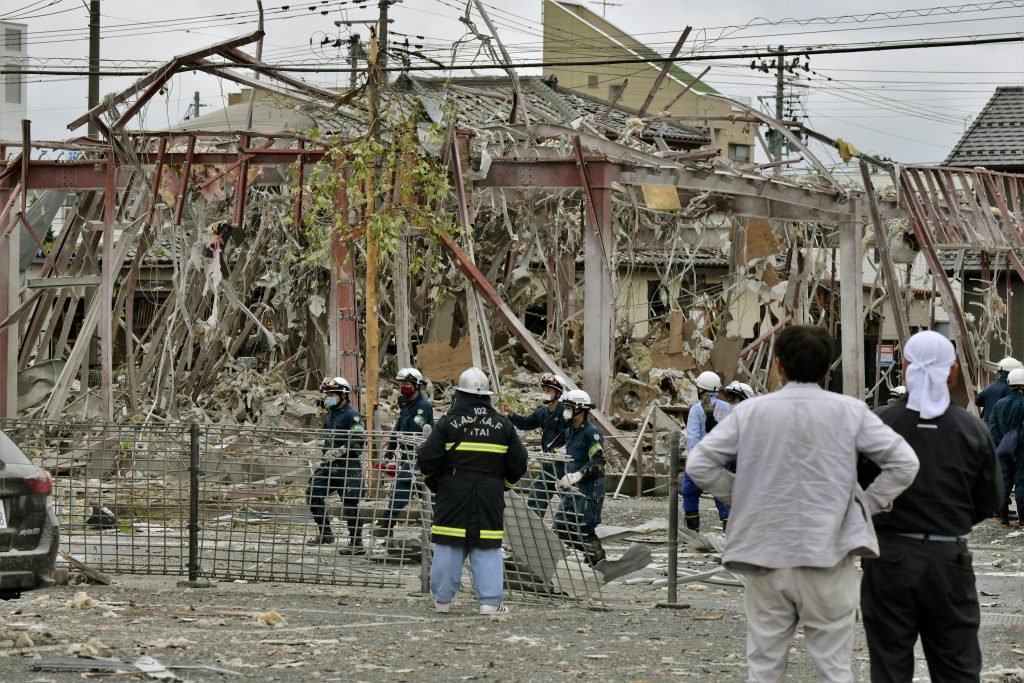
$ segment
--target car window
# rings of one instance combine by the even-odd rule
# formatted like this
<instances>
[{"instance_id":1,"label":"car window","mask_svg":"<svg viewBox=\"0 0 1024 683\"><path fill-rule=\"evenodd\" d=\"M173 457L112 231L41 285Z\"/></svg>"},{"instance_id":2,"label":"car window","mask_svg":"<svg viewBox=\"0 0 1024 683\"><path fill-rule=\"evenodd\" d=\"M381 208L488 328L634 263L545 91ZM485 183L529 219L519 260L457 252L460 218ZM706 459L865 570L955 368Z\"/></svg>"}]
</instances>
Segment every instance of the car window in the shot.
<instances>
[{"instance_id":1,"label":"car window","mask_svg":"<svg viewBox=\"0 0 1024 683\"><path fill-rule=\"evenodd\" d=\"M0 459L6 464L31 464L31 462L7 435L2 431L0 431Z\"/></svg>"}]
</instances>

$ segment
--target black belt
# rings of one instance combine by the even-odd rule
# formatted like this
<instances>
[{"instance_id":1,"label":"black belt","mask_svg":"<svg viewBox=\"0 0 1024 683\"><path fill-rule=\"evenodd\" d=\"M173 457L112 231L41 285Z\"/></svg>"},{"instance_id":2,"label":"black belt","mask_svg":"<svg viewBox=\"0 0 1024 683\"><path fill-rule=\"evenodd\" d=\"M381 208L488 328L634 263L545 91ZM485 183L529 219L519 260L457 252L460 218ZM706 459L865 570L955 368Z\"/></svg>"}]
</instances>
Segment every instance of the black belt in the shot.
<instances>
[{"instance_id":1,"label":"black belt","mask_svg":"<svg viewBox=\"0 0 1024 683\"><path fill-rule=\"evenodd\" d=\"M933 542L959 542L966 539L960 536L913 532L887 532L893 535L918 540Z\"/></svg>"}]
</instances>

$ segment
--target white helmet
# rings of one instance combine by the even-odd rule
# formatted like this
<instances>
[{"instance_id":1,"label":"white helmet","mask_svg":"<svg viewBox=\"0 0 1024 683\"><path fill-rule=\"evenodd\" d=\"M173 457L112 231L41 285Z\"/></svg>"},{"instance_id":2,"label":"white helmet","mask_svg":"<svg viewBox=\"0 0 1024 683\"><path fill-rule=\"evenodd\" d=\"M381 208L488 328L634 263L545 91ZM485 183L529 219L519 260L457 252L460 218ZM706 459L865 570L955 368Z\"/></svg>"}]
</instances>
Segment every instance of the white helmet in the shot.
<instances>
[{"instance_id":1,"label":"white helmet","mask_svg":"<svg viewBox=\"0 0 1024 683\"><path fill-rule=\"evenodd\" d=\"M463 393L486 396L491 395L489 379L483 371L475 367L470 367L461 374L456 388Z\"/></svg>"},{"instance_id":2,"label":"white helmet","mask_svg":"<svg viewBox=\"0 0 1024 683\"><path fill-rule=\"evenodd\" d=\"M339 376L329 379L325 379L321 386L321 390L326 393L332 393L351 394L351 386L345 378Z\"/></svg>"},{"instance_id":3,"label":"white helmet","mask_svg":"<svg viewBox=\"0 0 1024 683\"><path fill-rule=\"evenodd\" d=\"M561 377L552 373L544 373L540 379L541 386L551 388L561 394L566 391L566 381Z\"/></svg>"},{"instance_id":4,"label":"white helmet","mask_svg":"<svg viewBox=\"0 0 1024 683\"><path fill-rule=\"evenodd\" d=\"M410 381L419 386L425 385L426 381L420 372L417 368L407 367L398 371L396 378L399 382Z\"/></svg>"},{"instance_id":5,"label":"white helmet","mask_svg":"<svg viewBox=\"0 0 1024 683\"><path fill-rule=\"evenodd\" d=\"M1008 356L999 361L998 368L1000 371L1007 372L1024 367L1021 362L1014 358Z\"/></svg>"},{"instance_id":6,"label":"white helmet","mask_svg":"<svg viewBox=\"0 0 1024 683\"><path fill-rule=\"evenodd\" d=\"M1010 370L1008 375L1007 382L1010 386L1024 386L1024 368L1017 368Z\"/></svg>"},{"instance_id":7,"label":"white helmet","mask_svg":"<svg viewBox=\"0 0 1024 683\"><path fill-rule=\"evenodd\" d=\"M724 391L734 395L744 400L753 398L755 394L752 388L748 384L739 382L735 380L725 387Z\"/></svg>"},{"instance_id":8,"label":"white helmet","mask_svg":"<svg viewBox=\"0 0 1024 683\"><path fill-rule=\"evenodd\" d=\"M722 389L721 380L717 373L710 371L707 371L700 373L695 382L698 389L706 391L716 392Z\"/></svg>"},{"instance_id":9,"label":"white helmet","mask_svg":"<svg viewBox=\"0 0 1024 683\"><path fill-rule=\"evenodd\" d=\"M561 396L561 402L575 409L591 410L597 407L592 401L588 393L582 390L570 390Z\"/></svg>"},{"instance_id":10,"label":"white helmet","mask_svg":"<svg viewBox=\"0 0 1024 683\"><path fill-rule=\"evenodd\" d=\"M905 385L898 385L891 390L890 395L892 398L897 399L901 398L907 395L908 391Z\"/></svg>"}]
</instances>

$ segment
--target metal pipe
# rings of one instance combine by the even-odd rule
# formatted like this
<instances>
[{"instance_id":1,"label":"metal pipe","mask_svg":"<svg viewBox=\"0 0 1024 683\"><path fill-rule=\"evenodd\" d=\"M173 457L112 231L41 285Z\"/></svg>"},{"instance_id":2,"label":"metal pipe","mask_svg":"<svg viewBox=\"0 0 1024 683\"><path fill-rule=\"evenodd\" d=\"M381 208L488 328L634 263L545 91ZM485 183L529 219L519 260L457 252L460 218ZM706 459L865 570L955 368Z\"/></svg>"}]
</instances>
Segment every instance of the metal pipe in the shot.
<instances>
[{"instance_id":1,"label":"metal pipe","mask_svg":"<svg viewBox=\"0 0 1024 683\"><path fill-rule=\"evenodd\" d=\"M198 579L199 568L198 547L199 519L199 425L193 421L190 426L190 455L189 480L188 567L188 581L195 583Z\"/></svg>"},{"instance_id":2,"label":"metal pipe","mask_svg":"<svg viewBox=\"0 0 1024 683\"><path fill-rule=\"evenodd\" d=\"M672 433L670 449L669 516L668 549L668 588L667 603L672 604L677 603L677 590L678 578L677 574L678 554L679 492L679 464L681 444L681 432L677 430Z\"/></svg>"}]
</instances>

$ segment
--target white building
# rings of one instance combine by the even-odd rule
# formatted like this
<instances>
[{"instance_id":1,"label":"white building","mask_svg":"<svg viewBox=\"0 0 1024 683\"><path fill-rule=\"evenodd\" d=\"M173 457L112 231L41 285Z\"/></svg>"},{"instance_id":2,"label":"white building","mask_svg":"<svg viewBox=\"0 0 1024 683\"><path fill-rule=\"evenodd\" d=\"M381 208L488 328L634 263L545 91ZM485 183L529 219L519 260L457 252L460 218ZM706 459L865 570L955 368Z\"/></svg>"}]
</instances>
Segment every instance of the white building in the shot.
<instances>
[{"instance_id":1,"label":"white building","mask_svg":"<svg viewBox=\"0 0 1024 683\"><path fill-rule=\"evenodd\" d=\"M21 140L21 120L26 118L27 104L27 91L26 78L16 71L27 66L27 26L24 24L0 21L0 65L5 73L0 79L0 140Z\"/></svg>"}]
</instances>

